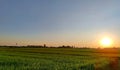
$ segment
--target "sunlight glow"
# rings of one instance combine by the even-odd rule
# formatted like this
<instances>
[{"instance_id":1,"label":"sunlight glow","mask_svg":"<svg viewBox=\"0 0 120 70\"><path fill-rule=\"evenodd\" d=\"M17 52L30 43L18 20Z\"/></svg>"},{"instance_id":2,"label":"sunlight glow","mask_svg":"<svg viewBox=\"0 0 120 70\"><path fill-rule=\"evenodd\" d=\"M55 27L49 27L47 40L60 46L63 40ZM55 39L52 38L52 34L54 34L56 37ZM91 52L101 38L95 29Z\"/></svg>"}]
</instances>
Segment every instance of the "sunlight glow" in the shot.
<instances>
[{"instance_id":1,"label":"sunlight glow","mask_svg":"<svg viewBox=\"0 0 120 70\"><path fill-rule=\"evenodd\" d=\"M106 37L101 40L101 44L103 47L107 47L111 46L112 43L110 38Z\"/></svg>"}]
</instances>

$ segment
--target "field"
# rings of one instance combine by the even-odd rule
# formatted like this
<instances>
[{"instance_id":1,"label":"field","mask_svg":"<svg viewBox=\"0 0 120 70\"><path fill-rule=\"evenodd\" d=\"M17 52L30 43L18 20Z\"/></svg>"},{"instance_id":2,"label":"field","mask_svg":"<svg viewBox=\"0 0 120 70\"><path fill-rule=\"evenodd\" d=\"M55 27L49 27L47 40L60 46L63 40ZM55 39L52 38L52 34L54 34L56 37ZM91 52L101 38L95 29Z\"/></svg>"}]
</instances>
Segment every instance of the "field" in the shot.
<instances>
[{"instance_id":1,"label":"field","mask_svg":"<svg viewBox=\"0 0 120 70\"><path fill-rule=\"evenodd\" d=\"M120 54L119 49L89 49L71 48L0 48L0 70L119 70L120 68Z\"/></svg>"}]
</instances>

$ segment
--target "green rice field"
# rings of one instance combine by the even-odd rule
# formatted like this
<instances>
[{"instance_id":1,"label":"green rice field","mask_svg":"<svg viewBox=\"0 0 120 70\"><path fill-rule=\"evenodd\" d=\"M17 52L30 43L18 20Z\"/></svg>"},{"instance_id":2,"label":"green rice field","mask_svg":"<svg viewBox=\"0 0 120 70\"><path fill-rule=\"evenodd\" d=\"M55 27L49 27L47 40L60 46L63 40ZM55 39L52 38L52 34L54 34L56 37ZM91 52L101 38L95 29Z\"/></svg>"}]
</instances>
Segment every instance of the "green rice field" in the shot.
<instances>
[{"instance_id":1,"label":"green rice field","mask_svg":"<svg viewBox=\"0 0 120 70\"><path fill-rule=\"evenodd\" d=\"M118 49L89 49L71 48L0 48L0 70L119 70L120 68L120 50Z\"/></svg>"}]
</instances>

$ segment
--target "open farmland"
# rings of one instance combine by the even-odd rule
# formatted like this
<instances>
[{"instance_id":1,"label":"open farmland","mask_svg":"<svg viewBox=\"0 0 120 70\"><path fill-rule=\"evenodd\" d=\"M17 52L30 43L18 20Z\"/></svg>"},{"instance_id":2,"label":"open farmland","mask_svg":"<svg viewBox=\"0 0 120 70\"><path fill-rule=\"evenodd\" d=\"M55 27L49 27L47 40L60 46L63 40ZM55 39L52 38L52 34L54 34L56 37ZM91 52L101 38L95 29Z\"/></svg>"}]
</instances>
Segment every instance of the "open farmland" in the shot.
<instances>
[{"instance_id":1,"label":"open farmland","mask_svg":"<svg viewBox=\"0 0 120 70\"><path fill-rule=\"evenodd\" d=\"M119 49L88 49L70 48L0 48L0 70L119 70L120 68L120 58Z\"/></svg>"}]
</instances>

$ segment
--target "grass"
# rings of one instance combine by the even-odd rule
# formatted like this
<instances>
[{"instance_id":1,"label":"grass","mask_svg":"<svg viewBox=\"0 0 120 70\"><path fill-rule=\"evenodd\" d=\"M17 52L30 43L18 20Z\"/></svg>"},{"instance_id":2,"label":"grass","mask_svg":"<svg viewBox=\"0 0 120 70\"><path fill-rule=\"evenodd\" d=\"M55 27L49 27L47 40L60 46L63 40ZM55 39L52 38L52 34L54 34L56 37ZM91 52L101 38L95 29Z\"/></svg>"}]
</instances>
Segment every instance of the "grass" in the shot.
<instances>
[{"instance_id":1,"label":"grass","mask_svg":"<svg viewBox=\"0 0 120 70\"><path fill-rule=\"evenodd\" d=\"M117 49L87 49L69 48L0 48L0 70L114 70L119 70L120 64L119 65L120 60L119 59L120 55L119 54L119 50Z\"/></svg>"}]
</instances>

